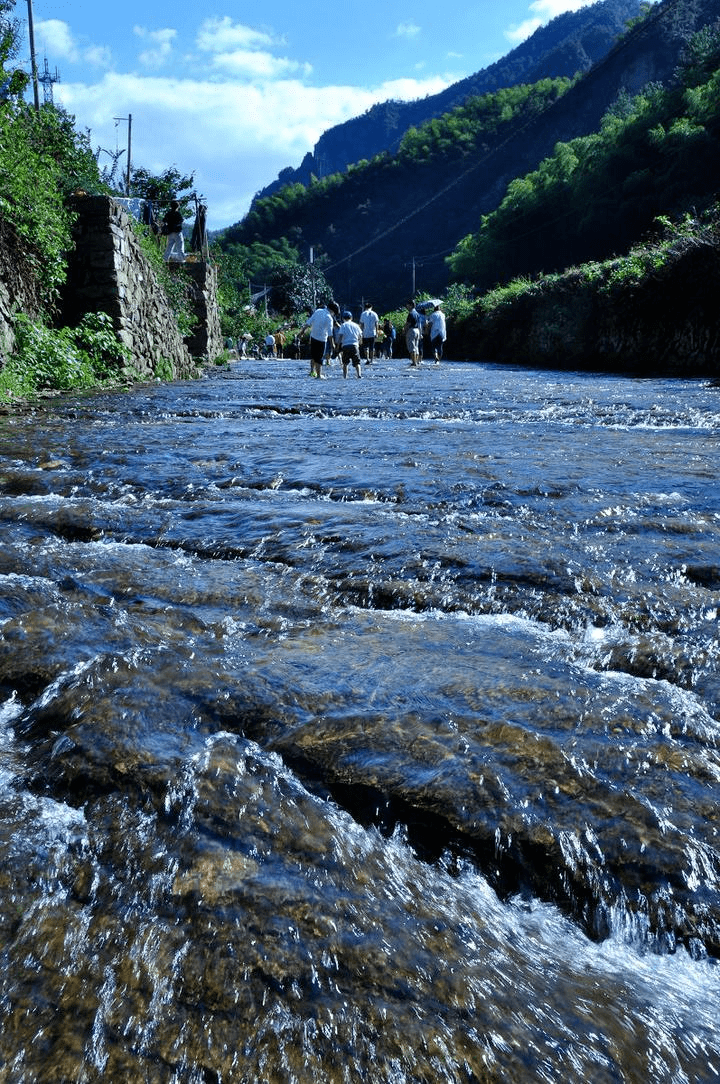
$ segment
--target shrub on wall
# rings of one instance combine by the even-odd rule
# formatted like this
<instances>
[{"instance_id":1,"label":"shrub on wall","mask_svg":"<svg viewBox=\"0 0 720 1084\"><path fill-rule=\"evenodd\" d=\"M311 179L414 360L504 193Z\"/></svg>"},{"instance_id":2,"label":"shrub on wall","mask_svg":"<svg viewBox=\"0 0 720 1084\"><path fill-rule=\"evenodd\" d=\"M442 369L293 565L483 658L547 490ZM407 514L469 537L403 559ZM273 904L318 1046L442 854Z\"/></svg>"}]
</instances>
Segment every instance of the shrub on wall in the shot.
<instances>
[{"instance_id":1,"label":"shrub on wall","mask_svg":"<svg viewBox=\"0 0 720 1084\"><path fill-rule=\"evenodd\" d=\"M130 216L130 224L144 254L150 263L157 278L168 299L182 337L187 338L198 324L198 317L193 307L189 281L184 275L176 274L169 264L165 262L157 237L150 228Z\"/></svg>"}]
</instances>

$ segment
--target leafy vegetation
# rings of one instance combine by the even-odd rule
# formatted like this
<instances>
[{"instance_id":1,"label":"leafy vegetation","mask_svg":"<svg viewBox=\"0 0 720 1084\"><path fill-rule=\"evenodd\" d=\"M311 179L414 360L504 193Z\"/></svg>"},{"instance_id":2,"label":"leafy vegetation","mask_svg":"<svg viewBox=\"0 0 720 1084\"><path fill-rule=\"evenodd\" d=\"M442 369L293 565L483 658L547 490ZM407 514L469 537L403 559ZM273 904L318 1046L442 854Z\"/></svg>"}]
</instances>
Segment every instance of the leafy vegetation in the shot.
<instances>
[{"instance_id":1,"label":"leafy vegetation","mask_svg":"<svg viewBox=\"0 0 720 1084\"><path fill-rule=\"evenodd\" d=\"M500 281L559 270L581 260L605 259L628 248L663 213L676 216L695 208L707 207L717 193L717 150L720 131L720 23L698 33L689 43L676 84L668 89L653 84L633 98L623 94L606 114L598 132L556 146L554 154L542 162L536 171L512 181L497 209L483 218L478 232L463 239L449 261L453 276L485 291Z\"/></svg>"},{"instance_id":2,"label":"leafy vegetation","mask_svg":"<svg viewBox=\"0 0 720 1084\"><path fill-rule=\"evenodd\" d=\"M192 304L189 283L185 277L177 274L164 260L157 236L150 227L131 218L131 225L141 247L168 299L179 329L184 337L189 336L197 323L197 318Z\"/></svg>"},{"instance_id":3,"label":"leafy vegetation","mask_svg":"<svg viewBox=\"0 0 720 1084\"><path fill-rule=\"evenodd\" d=\"M430 162L438 166L449 165L487 148L487 143L510 123L527 123L544 111L573 85L573 80L566 78L548 78L531 85L521 84L469 99L465 104L438 118L434 118L418 128L410 128L402 138L397 155L397 164L413 166Z\"/></svg>"},{"instance_id":4,"label":"leafy vegetation","mask_svg":"<svg viewBox=\"0 0 720 1084\"><path fill-rule=\"evenodd\" d=\"M73 217L67 202L68 195L76 188L99 185L95 162L86 137L77 133L69 116L51 106L43 106L38 112L19 102L11 100L0 104L0 214L13 225L36 272L45 306L52 310L65 277L67 252L70 247Z\"/></svg>"},{"instance_id":5,"label":"leafy vegetation","mask_svg":"<svg viewBox=\"0 0 720 1084\"><path fill-rule=\"evenodd\" d=\"M130 372L128 353L116 336L111 318L102 314L88 314L76 328L58 327L58 303L67 273L67 259L73 243L72 230L75 217L70 197L77 192L92 194L112 193L102 178L86 133L77 132L73 117L48 102L37 109L22 100L29 79L11 65L18 52L18 23L12 16L13 0L0 0L0 218L5 225L5 234L20 245L24 270L37 281L40 316L35 322L22 313L15 318L16 348L0 369L0 399L16 400L46 389L82 388L117 380L118 371ZM189 335L196 320L189 296L189 287L183 276L173 274L162 259L155 236L136 223L140 243L168 297L182 335ZM157 177L138 167L131 178L138 195L147 195L152 191L159 200L185 196L193 181L172 168Z\"/></svg>"},{"instance_id":6,"label":"leafy vegetation","mask_svg":"<svg viewBox=\"0 0 720 1084\"><path fill-rule=\"evenodd\" d=\"M511 308L520 298L545 293L564 283L576 289L590 288L604 294L623 292L629 287L636 286L658 273L687 248L709 240L713 243L720 220L720 205L714 204L700 216L686 214L676 221L664 215L657 218L654 235L632 246L626 254L601 261L591 261L565 269L561 272L546 274L535 278L520 276L483 293L481 298L462 314L465 318L474 316L477 311L488 316Z\"/></svg>"},{"instance_id":7,"label":"leafy vegetation","mask_svg":"<svg viewBox=\"0 0 720 1084\"><path fill-rule=\"evenodd\" d=\"M224 246L216 240L211 253L218 269L219 299L223 335L235 338L246 331L254 338L262 338L277 327L278 316L286 320L312 310L320 299L332 297L332 291L322 271L323 257L312 263L302 257L298 248L293 246L289 238L285 237L271 244L255 242L248 246L232 243ZM257 313L253 300L255 296L264 310L266 297L274 315L266 317Z\"/></svg>"},{"instance_id":8,"label":"leafy vegetation","mask_svg":"<svg viewBox=\"0 0 720 1084\"><path fill-rule=\"evenodd\" d=\"M513 125L529 122L569 89L573 82L568 79L545 79L533 85L521 85L473 98L444 116L431 120L417 128L410 128L403 137L396 155L380 154L369 161L355 163L344 173L334 173L307 186L297 183L285 186L277 193L257 201L242 223L223 232L217 239L221 248L236 245L272 247L294 237L296 244L303 239L302 223L311 223L323 214L323 207L331 201L347 199L350 206L356 206L355 192L360 188L372 189L383 174L397 170L408 176L421 165L443 170L483 152Z\"/></svg>"},{"instance_id":9,"label":"leafy vegetation","mask_svg":"<svg viewBox=\"0 0 720 1084\"><path fill-rule=\"evenodd\" d=\"M183 176L175 167L171 167L156 175L141 167L131 168L130 185L130 194L136 197L155 201L161 204L168 204L172 199L177 199L185 214L190 206L189 200L194 194L194 174Z\"/></svg>"},{"instance_id":10,"label":"leafy vegetation","mask_svg":"<svg viewBox=\"0 0 720 1084\"><path fill-rule=\"evenodd\" d=\"M118 341L109 316L103 313L89 313L76 328L52 329L21 314L16 317L17 350L0 371L0 398L10 401L21 398L27 398L39 391L47 389L66 390L87 388L108 383L117 383L119 366L129 358L128 352Z\"/></svg>"},{"instance_id":11,"label":"leafy vegetation","mask_svg":"<svg viewBox=\"0 0 720 1084\"><path fill-rule=\"evenodd\" d=\"M513 280L482 295L465 319L456 324L454 341L465 356L536 365L630 369L635 372L707 375L717 373L717 292L720 281L720 205L715 204L700 215L685 214L676 221L661 215L652 236L634 245L624 256L573 266L560 273Z\"/></svg>"}]
</instances>

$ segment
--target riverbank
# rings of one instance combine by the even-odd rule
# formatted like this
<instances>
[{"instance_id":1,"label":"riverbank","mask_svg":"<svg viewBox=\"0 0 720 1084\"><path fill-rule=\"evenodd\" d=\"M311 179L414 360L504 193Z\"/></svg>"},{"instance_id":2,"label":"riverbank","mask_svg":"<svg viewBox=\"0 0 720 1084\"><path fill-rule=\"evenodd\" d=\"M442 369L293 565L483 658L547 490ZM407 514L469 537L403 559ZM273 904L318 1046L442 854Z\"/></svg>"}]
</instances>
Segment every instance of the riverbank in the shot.
<instances>
[{"instance_id":1,"label":"riverbank","mask_svg":"<svg viewBox=\"0 0 720 1084\"><path fill-rule=\"evenodd\" d=\"M689 216L677 225L661 219L662 235L650 242L635 247L627 256L582 266L534 280L519 279L482 297L471 316L458 325L453 341L456 352L473 359L537 366L670 376L720 376L720 214L717 207L703 222Z\"/></svg>"}]
</instances>

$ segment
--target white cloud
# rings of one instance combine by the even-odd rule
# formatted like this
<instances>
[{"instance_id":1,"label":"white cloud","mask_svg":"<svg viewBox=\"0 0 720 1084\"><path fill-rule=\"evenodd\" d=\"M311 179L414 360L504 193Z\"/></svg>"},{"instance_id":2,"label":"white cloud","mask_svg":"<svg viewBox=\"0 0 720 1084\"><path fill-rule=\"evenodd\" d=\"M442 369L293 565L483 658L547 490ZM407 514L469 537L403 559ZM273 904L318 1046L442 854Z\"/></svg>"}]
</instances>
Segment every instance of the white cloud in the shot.
<instances>
[{"instance_id":1,"label":"white cloud","mask_svg":"<svg viewBox=\"0 0 720 1084\"><path fill-rule=\"evenodd\" d=\"M259 81L272 81L299 75L307 78L313 69L309 64L273 55L271 48L284 45L284 41L264 31L233 22L229 16L209 18L202 24L196 36L196 45L201 51L212 54L210 62L215 70L235 79Z\"/></svg>"},{"instance_id":2,"label":"white cloud","mask_svg":"<svg viewBox=\"0 0 720 1084\"><path fill-rule=\"evenodd\" d=\"M570 11L575 11L594 2L594 0L536 0L530 5L531 11L536 11L544 23L560 14Z\"/></svg>"},{"instance_id":3,"label":"white cloud","mask_svg":"<svg viewBox=\"0 0 720 1084\"><path fill-rule=\"evenodd\" d=\"M310 65L283 58L278 58L267 52L238 49L228 53L219 53L213 59L213 66L233 77L243 79L272 81L296 74L308 76L312 70Z\"/></svg>"},{"instance_id":4,"label":"white cloud","mask_svg":"<svg viewBox=\"0 0 720 1084\"><path fill-rule=\"evenodd\" d=\"M577 10L595 1L593 0L535 0L529 6L529 12L534 13L520 24L511 26L505 32L505 36L513 45L517 45L532 35L538 28L557 16L566 12Z\"/></svg>"},{"instance_id":5,"label":"white cloud","mask_svg":"<svg viewBox=\"0 0 720 1084\"><path fill-rule=\"evenodd\" d=\"M144 27L135 25L133 29L134 34L144 42L148 43L149 47L140 54L139 59L144 66L150 68L161 68L171 55L173 43L177 33L175 29L166 28L155 30L148 30Z\"/></svg>"},{"instance_id":6,"label":"white cloud","mask_svg":"<svg viewBox=\"0 0 720 1084\"><path fill-rule=\"evenodd\" d=\"M83 51L83 61L95 67L109 69L112 65L112 54L109 46L87 46Z\"/></svg>"},{"instance_id":7,"label":"white cloud","mask_svg":"<svg viewBox=\"0 0 720 1084\"><path fill-rule=\"evenodd\" d=\"M421 33L421 28L413 23L402 23L397 26L395 33L397 37L413 38Z\"/></svg>"},{"instance_id":8,"label":"white cloud","mask_svg":"<svg viewBox=\"0 0 720 1084\"><path fill-rule=\"evenodd\" d=\"M76 116L79 128L90 128L92 148L123 146L123 132L115 126L114 117L133 114L133 162L156 173L175 165L184 174L194 173L197 189L207 198L209 227L216 229L242 219L255 193L275 179L281 169L300 162L326 129L365 112L375 103L393 99L414 99L439 92L452 81L445 78L391 80L373 89L338 86L314 87L299 79L284 79L253 85L234 81L144 76L108 72L96 84L60 83L55 90L55 99Z\"/></svg>"},{"instance_id":9,"label":"white cloud","mask_svg":"<svg viewBox=\"0 0 720 1084\"><path fill-rule=\"evenodd\" d=\"M60 20L52 19L39 22L36 28L36 37L43 50L47 53L59 58L75 62L80 59L80 50L67 24Z\"/></svg>"},{"instance_id":10,"label":"white cloud","mask_svg":"<svg viewBox=\"0 0 720 1084\"><path fill-rule=\"evenodd\" d=\"M69 63L81 63L101 68L109 68L112 62L111 49L107 46L96 46L80 42L74 37L67 23L56 19L40 21L36 26L36 39L40 52L53 57L53 62L65 60Z\"/></svg>"},{"instance_id":11,"label":"white cloud","mask_svg":"<svg viewBox=\"0 0 720 1084\"><path fill-rule=\"evenodd\" d=\"M267 49L273 45L282 43L264 31L260 31L242 24L234 23L229 16L209 18L202 24L197 34L196 41L198 48L206 52L224 53L239 50Z\"/></svg>"},{"instance_id":12,"label":"white cloud","mask_svg":"<svg viewBox=\"0 0 720 1084\"><path fill-rule=\"evenodd\" d=\"M542 24L542 19L529 19L518 25L510 27L505 33L505 37L514 45L519 44L531 36Z\"/></svg>"}]
</instances>

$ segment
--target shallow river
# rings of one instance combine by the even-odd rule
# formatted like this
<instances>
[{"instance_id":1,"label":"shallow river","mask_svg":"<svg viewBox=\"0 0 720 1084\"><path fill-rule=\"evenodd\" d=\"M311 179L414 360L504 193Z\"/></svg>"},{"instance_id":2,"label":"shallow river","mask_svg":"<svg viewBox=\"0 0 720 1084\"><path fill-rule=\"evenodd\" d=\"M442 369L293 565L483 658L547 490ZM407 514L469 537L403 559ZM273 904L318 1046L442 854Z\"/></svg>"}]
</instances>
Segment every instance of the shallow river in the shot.
<instances>
[{"instance_id":1,"label":"shallow river","mask_svg":"<svg viewBox=\"0 0 720 1084\"><path fill-rule=\"evenodd\" d=\"M300 362L237 363L195 382L57 400L41 410L0 422L0 1081L9 1084L302 1082L644 1084L720 1081L720 487L718 483L720 388L696 381L650 381L450 363L414 371L393 360L344 382L337 367L313 382Z\"/></svg>"}]
</instances>

